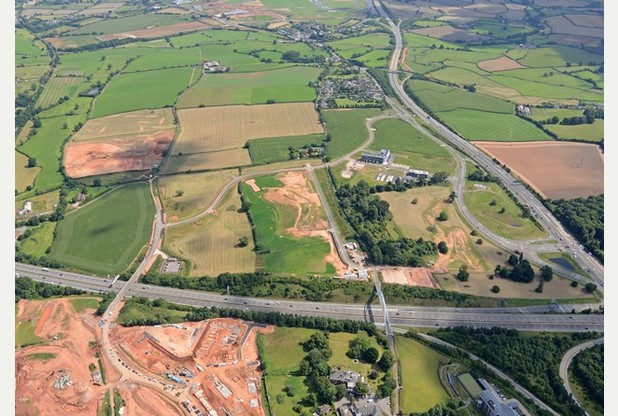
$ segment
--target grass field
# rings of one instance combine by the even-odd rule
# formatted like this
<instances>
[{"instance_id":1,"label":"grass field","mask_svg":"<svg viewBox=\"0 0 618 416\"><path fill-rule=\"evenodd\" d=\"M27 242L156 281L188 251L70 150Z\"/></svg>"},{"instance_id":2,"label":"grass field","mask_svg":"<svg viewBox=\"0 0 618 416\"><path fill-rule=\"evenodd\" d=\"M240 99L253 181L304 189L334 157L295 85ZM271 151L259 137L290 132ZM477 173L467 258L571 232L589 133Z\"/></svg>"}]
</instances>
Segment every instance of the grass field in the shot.
<instances>
[{"instance_id":1,"label":"grass field","mask_svg":"<svg viewBox=\"0 0 618 416\"><path fill-rule=\"evenodd\" d=\"M59 199L59 191L51 191L38 195L33 195L26 197L27 194L20 195L16 198L15 205L15 209L16 211L22 208L25 202L28 201L32 202L32 212L35 214L49 213L54 210L54 205L58 203Z\"/></svg>"},{"instance_id":2,"label":"grass field","mask_svg":"<svg viewBox=\"0 0 618 416\"><path fill-rule=\"evenodd\" d=\"M122 187L107 194L101 198L66 216L58 225L58 235L52 247L51 257L58 261L79 269L103 275L122 272L127 268L150 237L154 212L154 206L146 183L133 183Z\"/></svg>"},{"instance_id":3,"label":"grass field","mask_svg":"<svg viewBox=\"0 0 618 416\"><path fill-rule=\"evenodd\" d=\"M15 151L15 189L19 192L23 192L27 186L32 186L34 183L36 177L41 170L41 168L37 167L29 168L27 167L28 161L28 157L17 151Z\"/></svg>"},{"instance_id":4,"label":"grass field","mask_svg":"<svg viewBox=\"0 0 618 416\"><path fill-rule=\"evenodd\" d=\"M53 239L53 234L55 227L55 223L51 222L42 222L39 226L32 228L32 235L19 243L20 253L28 254L38 258L46 255L46 250L52 245Z\"/></svg>"},{"instance_id":5,"label":"grass field","mask_svg":"<svg viewBox=\"0 0 618 416\"><path fill-rule=\"evenodd\" d=\"M114 19L107 19L84 26L70 33L77 35L88 34L95 32L98 34L108 34L120 32L124 32L146 28L152 26L160 27L186 21L186 17L182 17L165 14L151 14L144 14Z\"/></svg>"},{"instance_id":6,"label":"grass field","mask_svg":"<svg viewBox=\"0 0 618 416\"><path fill-rule=\"evenodd\" d=\"M582 49L565 46L556 45L543 48L537 48L529 50L525 57L518 60L523 65L534 67L547 67L566 66L567 63L574 64L587 64L591 62L598 64L603 63L603 56L587 52Z\"/></svg>"},{"instance_id":7,"label":"grass field","mask_svg":"<svg viewBox=\"0 0 618 416\"><path fill-rule=\"evenodd\" d=\"M467 207L474 217L494 233L509 239L522 240L545 236L546 232L539 230L530 220L521 217L521 210L506 194L503 189L496 184L492 183L483 183L476 186L472 181L466 181L464 192L464 200ZM500 215L501 208L505 208L505 212ZM493 201L496 201L495 205L491 205Z\"/></svg>"},{"instance_id":8,"label":"grass field","mask_svg":"<svg viewBox=\"0 0 618 416\"><path fill-rule=\"evenodd\" d=\"M85 116L66 116L68 117L46 119L42 121L42 127L38 129L37 133L19 147L20 152L37 159L37 164L41 169L35 180L35 188L39 190L51 189L57 187L63 182L64 178L59 171L60 165L59 160L61 156L61 147L64 139L68 137L73 127L79 122L85 121ZM68 129L63 129L62 126L65 121L68 125Z\"/></svg>"},{"instance_id":9,"label":"grass field","mask_svg":"<svg viewBox=\"0 0 618 416\"><path fill-rule=\"evenodd\" d=\"M268 163L289 160L289 148L290 146L296 149L302 148L305 145L318 144L322 142L323 134L315 134L311 135L286 137L279 137L255 140L248 141L248 149L253 163L258 164Z\"/></svg>"},{"instance_id":10,"label":"grass field","mask_svg":"<svg viewBox=\"0 0 618 416\"><path fill-rule=\"evenodd\" d=\"M52 77L46 85L36 105L44 108L57 103L60 98L66 96L73 95L85 79L78 77Z\"/></svg>"},{"instance_id":11,"label":"grass field","mask_svg":"<svg viewBox=\"0 0 618 416\"><path fill-rule=\"evenodd\" d=\"M96 298L88 297L77 297L70 299L71 304L76 313L80 313L87 309L93 309L95 310L99 308L100 299Z\"/></svg>"},{"instance_id":12,"label":"grass field","mask_svg":"<svg viewBox=\"0 0 618 416\"><path fill-rule=\"evenodd\" d=\"M326 129L330 137L330 142L328 143L326 151L329 158L333 160L353 151L362 145L367 138L369 133L366 128L366 119L380 114L380 110L376 109L346 109L344 110L330 110L322 111L323 118L326 124Z\"/></svg>"},{"instance_id":13,"label":"grass field","mask_svg":"<svg viewBox=\"0 0 618 416\"><path fill-rule=\"evenodd\" d=\"M176 101L176 97L189 85L192 69L188 68L176 68L138 73L122 74L114 77L99 97L95 101L91 117L95 118L130 111L151 108L171 107ZM154 84L158 88L153 88Z\"/></svg>"},{"instance_id":14,"label":"grass field","mask_svg":"<svg viewBox=\"0 0 618 416\"><path fill-rule=\"evenodd\" d=\"M401 410L405 412L424 412L439 403L446 401L449 396L440 383L438 372L440 366L447 363L448 358L414 340L398 336L395 339L400 364L402 380L402 391L400 395L400 402Z\"/></svg>"},{"instance_id":15,"label":"grass field","mask_svg":"<svg viewBox=\"0 0 618 416\"><path fill-rule=\"evenodd\" d=\"M208 275L213 276L226 272L236 273L245 272L251 272L255 270L256 256L252 250L251 237L251 228L245 213L238 211L241 204L236 188L232 188L218 206L216 214L209 215L192 222L188 225L167 228L164 244L166 250L192 263L191 275L196 276ZM241 237L247 237L251 243L245 247L237 247L238 242Z\"/></svg>"},{"instance_id":16,"label":"grass field","mask_svg":"<svg viewBox=\"0 0 618 416\"><path fill-rule=\"evenodd\" d=\"M163 174L182 172L190 173L191 172L210 170L216 170L233 167L251 165L251 159L246 149L231 149L220 151L201 153L170 157L162 169Z\"/></svg>"},{"instance_id":17,"label":"grass field","mask_svg":"<svg viewBox=\"0 0 618 416\"><path fill-rule=\"evenodd\" d=\"M200 53L200 49L195 47L182 49L172 48L152 48L151 52L147 54L142 52L143 55L129 64L125 71L126 72L144 71L182 66L193 66L201 64Z\"/></svg>"},{"instance_id":18,"label":"grass field","mask_svg":"<svg viewBox=\"0 0 618 416\"><path fill-rule=\"evenodd\" d=\"M242 183L240 187L243 197L252 204L250 210L255 226L255 232L256 244L260 244L270 252L262 255L264 269L274 273L283 272L305 275L324 274L329 272L329 265L324 259L330 252L330 246L325 240L319 237L309 237L295 238L284 231L288 228L294 226L297 211L289 205L271 204L262 198L263 190L258 193L254 192L248 185Z\"/></svg>"},{"instance_id":19,"label":"grass field","mask_svg":"<svg viewBox=\"0 0 618 416\"><path fill-rule=\"evenodd\" d=\"M192 217L207 208L214 200L224 185L232 179L238 174L238 170L224 170L222 171L175 175L167 176L158 178L158 183L159 195L162 201L164 211L167 217L167 222L172 222Z\"/></svg>"},{"instance_id":20,"label":"grass field","mask_svg":"<svg viewBox=\"0 0 618 416\"><path fill-rule=\"evenodd\" d=\"M316 80L321 70L313 67L289 67L289 68L247 73L232 73L208 75L202 77L199 82L187 90L180 98L178 104L179 108L197 107L201 105L211 106L237 104L265 104L269 100L279 103L284 102L304 102L312 101L316 96L315 90L306 84Z\"/></svg>"},{"instance_id":21,"label":"grass field","mask_svg":"<svg viewBox=\"0 0 618 416\"><path fill-rule=\"evenodd\" d=\"M43 344L47 341L43 338L39 337L34 334L35 329L41 314L41 309L38 310L36 318L29 321L17 321L18 307L16 303L15 308L15 348L19 348L31 345Z\"/></svg>"},{"instance_id":22,"label":"grass field","mask_svg":"<svg viewBox=\"0 0 618 416\"><path fill-rule=\"evenodd\" d=\"M216 151L230 149L241 149L249 139L294 136L301 136L323 132L323 128L312 103L288 103L284 104L242 106L230 106L207 108L197 108L178 110L178 117L181 128L179 136L174 143L172 151L173 155Z\"/></svg>"},{"instance_id":23,"label":"grass field","mask_svg":"<svg viewBox=\"0 0 618 416\"><path fill-rule=\"evenodd\" d=\"M369 148L373 150L378 150L386 148L391 150L396 156L395 162L409 165L411 168L429 171L433 173L440 171L445 171L449 173L453 173L456 167L455 160L444 147L420 133L415 127L399 119L386 119L375 122L372 126L376 129L375 138Z\"/></svg>"}]
</instances>

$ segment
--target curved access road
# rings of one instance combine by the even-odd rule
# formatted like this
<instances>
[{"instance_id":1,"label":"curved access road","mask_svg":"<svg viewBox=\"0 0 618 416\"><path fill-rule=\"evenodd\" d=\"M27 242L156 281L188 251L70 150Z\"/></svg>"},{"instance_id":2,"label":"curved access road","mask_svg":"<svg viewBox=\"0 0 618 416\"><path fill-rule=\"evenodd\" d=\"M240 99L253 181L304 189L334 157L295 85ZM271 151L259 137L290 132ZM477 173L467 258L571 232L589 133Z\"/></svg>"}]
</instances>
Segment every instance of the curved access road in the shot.
<instances>
[{"instance_id":1,"label":"curved access road","mask_svg":"<svg viewBox=\"0 0 618 416\"><path fill-rule=\"evenodd\" d=\"M604 338L600 338L595 340L585 342L574 347L567 351L563 357L560 364L559 371L559 375L563 382L564 386L568 393L575 401L581 408L582 406L577 400L573 393L569 382L568 375L568 370L572 361L577 354L584 350L592 347L596 345L604 344Z\"/></svg>"}]
</instances>

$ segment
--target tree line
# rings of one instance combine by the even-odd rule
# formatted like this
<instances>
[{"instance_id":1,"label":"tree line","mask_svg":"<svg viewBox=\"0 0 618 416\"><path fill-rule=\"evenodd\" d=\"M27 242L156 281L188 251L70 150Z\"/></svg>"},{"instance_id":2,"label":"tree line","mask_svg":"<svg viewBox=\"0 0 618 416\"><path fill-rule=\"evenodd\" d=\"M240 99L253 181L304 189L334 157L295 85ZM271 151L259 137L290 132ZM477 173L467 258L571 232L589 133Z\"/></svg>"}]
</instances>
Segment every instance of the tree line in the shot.
<instances>
[{"instance_id":1,"label":"tree line","mask_svg":"<svg viewBox=\"0 0 618 416\"><path fill-rule=\"evenodd\" d=\"M571 365L571 370L573 375L577 381L582 387L586 396L594 402L602 407L604 403L604 345L596 345L581 352L575 356Z\"/></svg>"}]
</instances>

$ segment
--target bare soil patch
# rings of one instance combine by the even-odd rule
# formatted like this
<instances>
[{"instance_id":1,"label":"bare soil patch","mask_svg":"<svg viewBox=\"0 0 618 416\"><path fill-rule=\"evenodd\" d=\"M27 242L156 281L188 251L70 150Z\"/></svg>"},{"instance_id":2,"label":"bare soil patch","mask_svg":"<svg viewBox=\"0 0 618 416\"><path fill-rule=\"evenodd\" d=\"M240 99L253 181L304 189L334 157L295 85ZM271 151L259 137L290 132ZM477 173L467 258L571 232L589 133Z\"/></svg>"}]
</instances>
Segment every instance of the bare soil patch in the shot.
<instances>
[{"instance_id":1,"label":"bare soil patch","mask_svg":"<svg viewBox=\"0 0 618 416\"><path fill-rule=\"evenodd\" d=\"M251 187L254 192L257 192L261 190L261 189L257 184L255 180L256 179L250 179L245 182L245 183Z\"/></svg>"},{"instance_id":2,"label":"bare soil patch","mask_svg":"<svg viewBox=\"0 0 618 416\"><path fill-rule=\"evenodd\" d=\"M393 268L383 268L382 273L383 279L385 283L392 283L413 286L419 286L433 288L441 288L433 278L431 270L427 268L397 267Z\"/></svg>"},{"instance_id":3,"label":"bare soil patch","mask_svg":"<svg viewBox=\"0 0 618 416\"><path fill-rule=\"evenodd\" d=\"M557 199L562 198L569 199L594 195L598 195L604 192L604 157L597 145L591 144L567 142L538 142L516 143L492 142L474 142L476 146L509 167L515 174L528 183L545 198Z\"/></svg>"},{"instance_id":4,"label":"bare soil patch","mask_svg":"<svg viewBox=\"0 0 618 416\"><path fill-rule=\"evenodd\" d=\"M216 319L194 323L187 323L157 327L115 328L112 334L115 339L131 356L143 368L154 373L170 373L182 380L184 385L170 381L168 390L178 397L178 401L188 400L191 406L206 414L213 409L219 414L262 416L264 412L262 408L260 376L257 348L255 341L256 331L272 332L272 327L254 326L243 321L228 319ZM131 393L131 398L138 407L145 410L146 414L176 414L164 412L152 399L154 392L146 390L142 392L137 390ZM188 369L194 376L181 376L182 369Z\"/></svg>"},{"instance_id":5,"label":"bare soil patch","mask_svg":"<svg viewBox=\"0 0 618 416\"><path fill-rule=\"evenodd\" d=\"M489 72L503 71L505 70L525 68L525 67L509 57L504 56L499 58L483 61L476 64L479 68Z\"/></svg>"},{"instance_id":6,"label":"bare soil patch","mask_svg":"<svg viewBox=\"0 0 618 416\"><path fill-rule=\"evenodd\" d=\"M107 387L94 385L91 381L91 377L88 365L97 361L94 355L96 351L88 345L89 341L97 339L96 330L91 319L75 312L69 300L69 298L40 301L20 300L17 322L30 319L42 308L43 312L35 330L35 335L46 339L46 345L31 346L17 350L15 354L16 376L16 414L67 415L96 415L98 398ZM54 389L54 384L63 372L70 377L72 384L64 389ZM27 359L29 355L42 353L56 355L48 360Z\"/></svg>"},{"instance_id":7,"label":"bare soil patch","mask_svg":"<svg viewBox=\"0 0 618 416\"><path fill-rule=\"evenodd\" d=\"M101 41L130 38L142 38L161 37L182 32L195 31L208 29L211 26L199 21L195 21L193 22L178 23L162 27L154 27L132 31L124 32L98 36L97 39Z\"/></svg>"}]
</instances>

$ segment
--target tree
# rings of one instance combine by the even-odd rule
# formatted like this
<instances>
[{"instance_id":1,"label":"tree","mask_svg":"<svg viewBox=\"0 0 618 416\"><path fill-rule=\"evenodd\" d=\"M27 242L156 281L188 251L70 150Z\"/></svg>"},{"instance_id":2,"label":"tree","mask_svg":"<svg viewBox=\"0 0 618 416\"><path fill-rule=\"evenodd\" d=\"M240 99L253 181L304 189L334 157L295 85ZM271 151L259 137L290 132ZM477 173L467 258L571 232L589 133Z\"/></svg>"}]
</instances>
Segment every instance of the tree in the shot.
<instances>
[{"instance_id":1,"label":"tree","mask_svg":"<svg viewBox=\"0 0 618 416\"><path fill-rule=\"evenodd\" d=\"M514 266L519 262L518 258L515 254L511 254L509 257L508 262L509 265Z\"/></svg>"},{"instance_id":2,"label":"tree","mask_svg":"<svg viewBox=\"0 0 618 416\"><path fill-rule=\"evenodd\" d=\"M29 157L27 166L28 168L32 168L37 166L37 159L33 157Z\"/></svg>"},{"instance_id":3,"label":"tree","mask_svg":"<svg viewBox=\"0 0 618 416\"><path fill-rule=\"evenodd\" d=\"M478 238L476 242L476 244L481 245L483 244L483 240L480 238Z\"/></svg>"},{"instance_id":4,"label":"tree","mask_svg":"<svg viewBox=\"0 0 618 416\"><path fill-rule=\"evenodd\" d=\"M494 285L491 289L492 292L497 294L498 293L500 292L500 287L496 285Z\"/></svg>"},{"instance_id":5,"label":"tree","mask_svg":"<svg viewBox=\"0 0 618 416\"><path fill-rule=\"evenodd\" d=\"M418 199L416 196L411 202L411 204L416 205L418 203Z\"/></svg>"},{"instance_id":6,"label":"tree","mask_svg":"<svg viewBox=\"0 0 618 416\"><path fill-rule=\"evenodd\" d=\"M474 230L472 230L470 234L473 236L478 236L478 232L475 228Z\"/></svg>"},{"instance_id":7,"label":"tree","mask_svg":"<svg viewBox=\"0 0 618 416\"><path fill-rule=\"evenodd\" d=\"M444 209L443 212L442 210L436 219L442 222L448 220L448 214Z\"/></svg>"},{"instance_id":8,"label":"tree","mask_svg":"<svg viewBox=\"0 0 618 416\"><path fill-rule=\"evenodd\" d=\"M500 207L502 208L497 212L500 214L502 214L506 211L504 207Z\"/></svg>"},{"instance_id":9,"label":"tree","mask_svg":"<svg viewBox=\"0 0 618 416\"><path fill-rule=\"evenodd\" d=\"M541 278L539 284L535 290L536 293L543 293L544 285L544 280L545 279Z\"/></svg>"},{"instance_id":10,"label":"tree","mask_svg":"<svg viewBox=\"0 0 618 416\"><path fill-rule=\"evenodd\" d=\"M461 265L458 272L456 276L457 279L463 282L464 282L468 281L469 277L468 266L464 264L465 265Z\"/></svg>"},{"instance_id":11,"label":"tree","mask_svg":"<svg viewBox=\"0 0 618 416\"><path fill-rule=\"evenodd\" d=\"M447 254L448 253L448 249L447 245L445 241L440 241L437 246L438 251L443 254Z\"/></svg>"},{"instance_id":12,"label":"tree","mask_svg":"<svg viewBox=\"0 0 618 416\"><path fill-rule=\"evenodd\" d=\"M578 282L576 281L572 281L570 284L571 287L576 288L578 287Z\"/></svg>"},{"instance_id":13,"label":"tree","mask_svg":"<svg viewBox=\"0 0 618 416\"><path fill-rule=\"evenodd\" d=\"M179 197L183 196L184 192L185 191L180 189L175 191L175 197Z\"/></svg>"},{"instance_id":14,"label":"tree","mask_svg":"<svg viewBox=\"0 0 618 416\"><path fill-rule=\"evenodd\" d=\"M491 199L493 200L489 202L490 207L491 206L493 206L497 205L497 201L495 199Z\"/></svg>"},{"instance_id":15,"label":"tree","mask_svg":"<svg viewBox=\"0 0 618 416\"><path fill-rule=\"evenodd\" d=\"M551 281L553 277L553 269L549 266L545 265L540 268L540 271L542 279L547 282Z\"/></svg>"},{"instance_id":16,"label":"tree","mask_svg":"<svg viewBox=\"0 0 618 416\"><path fill-rule=\"evenodd\" d=\"M99 178L95 178L93 181L93 186L96 187L100 187L101 185L101 180Z\"/></svg>"},{"instance_id":17,"label":"tree","mask_svg":"<svg viewBox=\"0 0 618 416\"><path fill-rule=\"evenodd\" d=\"M584 287L584 292L592 294L597 289L597 285L593 283L586 283Z\"/></svg>"},{"instance_id":18,"label":"tree","mask_svg":"<svg viewBox=\"0 0 618 416\"><path fill-rule=\"evenodd\" d=\"M369 393L369 388L367 384L362 382L360 382L356 384L355 389L355 393L358 395L365 395Z\"/></svg>"},{"instance_id":19,"label":"tree","mask_svg":"<svg viewBox=\"0 0 618 416\"><path fill-rule=\"evenodd\" d=\"M247 246L249 242L247 237L245 235L238 240L238 247L245 247Z\"/></svg>"},{"instance_id":20,"label":"tree","mask_svg":"<svg viewBox=\"0 0 618 416\"><path fill-rule=\"evenodd\" d=\"M323 404L332 402L336 396L337 393L336 388L330 381L327 377L323 376L319 376L314 378L314 387L315 393L317 397L318 402Z\"/></svg>"},{"instance_id":21,"label":"tree","mask_svg":"<svg viewBox=\"0 0 618 416\"><path fill-rule=\"evenodd\" d=\"M337 385L336 386L336 392L335 399L338 400L339 400L347 395L347 388L345 384L339 384Z\"/></svg>"},{"instance_id":22,"label":"tree","mask_svg":"<svg viewBox=\"0 0 618 416\"><path fill-rule=\"evenodd\" d=\"M387 371L392 367L394 359L392 354L389 350L385 350L377 364L382 370L386 372Z\"/></svg>"},{"instance_id":23,"label":"tree","mask_svg":"<svg viewBox=\"0 0 618 416\"><path fill-rule=\"evenodd\" d=\"M244 212L248 212L253 203L249 202L251 201L243 200L241 204L241 211Z\"/></svg>"},{"instance_id":24,"label":"tree","mask_svg":"<svg viewBox=\"0 0 618 416\"><path fill-rule=\"evenodd\" d=\"M356 337L349 342L349 349L346 355L353 359L361 359L365 350L371 347L370 340L365 337Z\"/></svg>"},{"instance_id":25,"label":"tree","mask_svg":"<svg viewBox=\"0 0 618 416\"><path fill-rule=\"evenodd\" d=\"M362 357L363 361L370 363L376 363L378 359L379 355L379 351L374 347L369 347L363 352Z\"/></svg>"},{"instance_id":26,"label":"tree","mask_svg":"<svg viewBox=\"0 0 618 416\"><path fill-rule=\"evenodd\" d=\"M281 55L283 60L294 62L300 58L300 52L292 50L288 51L287 51Z\"/></svg>"},{"instance_id":27,"label":"tree","mask_svg":"<svg viewBox=\"0 0 618 416\"><path fill-rule=\"evenodd\" d=\"M322 351L329 348L329 341L327 337L324 332L319 331L312 334L303 344L303 350L306 352L316 349Z\"/></svg>"}]
</instances>

